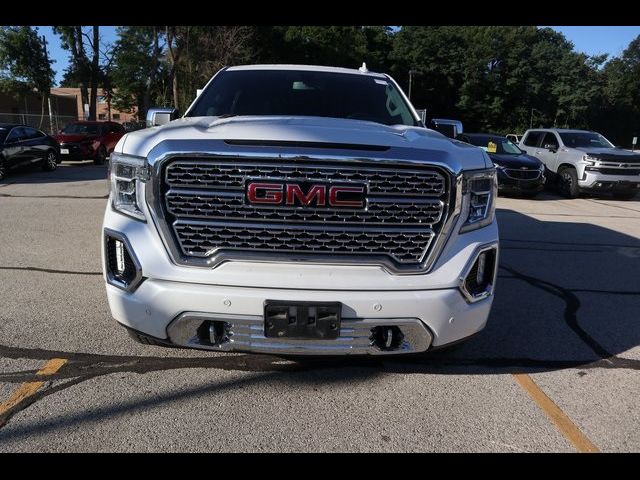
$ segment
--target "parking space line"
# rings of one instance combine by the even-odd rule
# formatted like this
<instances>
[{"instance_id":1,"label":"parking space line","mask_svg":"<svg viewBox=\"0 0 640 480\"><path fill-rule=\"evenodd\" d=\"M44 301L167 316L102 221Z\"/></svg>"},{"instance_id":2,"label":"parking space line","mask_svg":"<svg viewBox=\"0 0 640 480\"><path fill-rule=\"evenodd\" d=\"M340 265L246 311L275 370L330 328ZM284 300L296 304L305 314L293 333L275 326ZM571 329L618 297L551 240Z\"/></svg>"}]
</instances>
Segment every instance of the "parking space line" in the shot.
<instances>
[{"instance_id":1,"label":"parking space line","mask_svg":"<svg viewBox=\"0 0 640 480\"><path fill-rule=\"evenodd\" d=\"M598 453L599 449L585 436L571 420L538 386L528 374L512 374L518 383L529 395L538 406L550 419L563 436L572 443L577 450L582 453Z\"/></svg>"},{"instance_id":2,"label":"parking space line","mask_svg":"<svg viewBox=\"0 0 640 480\"><path fill-rule=\"evenodd\" d=\"M8 400L0 404L0 416L1 416L27 398L35 394L45 383L45 381L35 381L31 382L25 382L16 390L13 393ZM36 374L39 376L50 376L57 372L61 367L67 363L67 359L53 358L46 363Z\"/></svg>"}]
</instances>

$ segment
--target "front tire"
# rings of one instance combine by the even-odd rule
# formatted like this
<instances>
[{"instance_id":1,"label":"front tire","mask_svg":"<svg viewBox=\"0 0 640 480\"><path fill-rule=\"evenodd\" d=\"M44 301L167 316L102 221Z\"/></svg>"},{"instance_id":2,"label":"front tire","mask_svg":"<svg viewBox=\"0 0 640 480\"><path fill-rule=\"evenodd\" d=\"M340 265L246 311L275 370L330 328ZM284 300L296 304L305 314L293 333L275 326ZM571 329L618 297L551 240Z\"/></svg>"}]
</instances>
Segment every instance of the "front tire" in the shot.
<instances>
[{"instance_id":1,"label":"front tire","mask_svg":"<svg viewBox=\"0 0 640 480\"><path fill-rule=\"evenodd\" d=\"M107 157L107 153L106 149L104 145L100 145L96 153L96 155L94 159L94 164L99 165L103 165L105 162Z\"/></svg>"},{"instance_id":2,"label":"front tire","mask_svg":"<svg viewBox=\"0 0 640 480\"><path fill-rule=\"evenodd\" d=\"M559 183L560 191L565 197L570 198L576 198L580 195L580 190L578 184L578 180L577 173L575 169L571 167L563 167L558 173L558 179Z\"/></svg>"},{"instance_id":3,"label":"front tire","mask_svg":"<svg viewBox=\"0 0 640 480\"><path fill-rule=\"evenodd\" d=\"M6 175L7 168L6 163L4 158L0 156L0 180L4 179Z\"/></svg>"},{"instance_id":4,"label":"front tire","mask_svg":"<svg viewBox=\"0 0 640 480\"><path fill-rule=\"evenodd\" d=\"M52 171L56 170L58 163L58 156L56 152L52 150L51 150L46 153L43 165L43 170L48 171Z\"/></svg>"}]
</instances>

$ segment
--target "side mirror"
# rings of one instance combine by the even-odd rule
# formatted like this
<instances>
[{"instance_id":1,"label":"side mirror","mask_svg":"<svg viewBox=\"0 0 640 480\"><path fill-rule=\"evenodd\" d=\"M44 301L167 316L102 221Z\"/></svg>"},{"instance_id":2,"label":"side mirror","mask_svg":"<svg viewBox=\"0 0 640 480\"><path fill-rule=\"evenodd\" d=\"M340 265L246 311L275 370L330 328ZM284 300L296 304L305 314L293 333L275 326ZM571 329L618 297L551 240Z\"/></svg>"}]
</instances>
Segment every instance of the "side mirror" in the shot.
<instances>
[{"instance_id":1,"label":"side mirror","mask_svg":"<svg viewBox=\"0 0 640 480\"><path fill-rule=\"evenodd\" d=\"M178 118L178 111L174 108L151 108L147 111L146 122L147 127L160 126L169 123L169 122Z\"/></svg>"}]
</instances>

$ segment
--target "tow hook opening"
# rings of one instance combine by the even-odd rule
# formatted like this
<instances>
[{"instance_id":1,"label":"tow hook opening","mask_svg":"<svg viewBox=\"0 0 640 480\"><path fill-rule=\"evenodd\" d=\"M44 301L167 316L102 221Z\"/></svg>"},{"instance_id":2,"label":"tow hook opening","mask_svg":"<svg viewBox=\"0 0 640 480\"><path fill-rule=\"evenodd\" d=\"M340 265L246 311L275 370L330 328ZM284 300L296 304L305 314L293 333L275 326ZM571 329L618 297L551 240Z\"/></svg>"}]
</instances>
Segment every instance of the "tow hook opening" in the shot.
<instances>
[{"instance_id":1,"label":"tow hook opening","mask_svg":"<svg viewBox=\"0 0 640 480\"><path fill-rule=\"evenodd\" d=\"M231 326L229 323L222 321L205 321L197 328L197 336L201 344L205 345L218 346L230 341L231 331Z\"/></svg>"},{"instance_id":2,"label":"tow hook opening","mask_svg":"<svg viewBox=\"0 0 640 480\"><path fill-rule=\"evenodd\" d=\"M374 346L383 351L390 351L397 350L402 344L404 337L403 333L398 326L376 326L371 331L372 333L370 337L371 345Z\"/></svg>"}]
</instances>

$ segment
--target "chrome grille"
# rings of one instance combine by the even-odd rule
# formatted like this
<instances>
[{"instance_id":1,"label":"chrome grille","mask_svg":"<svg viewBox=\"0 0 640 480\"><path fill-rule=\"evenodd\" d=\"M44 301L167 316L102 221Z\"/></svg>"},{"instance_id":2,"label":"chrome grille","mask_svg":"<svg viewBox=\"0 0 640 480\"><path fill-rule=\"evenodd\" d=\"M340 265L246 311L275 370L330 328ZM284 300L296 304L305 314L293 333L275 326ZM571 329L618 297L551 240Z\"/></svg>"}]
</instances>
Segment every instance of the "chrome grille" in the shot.
<instances>
[{"instance_id":1,"label":"chrome grille","mask_svg":"<svg viewBox=\"0 0 640 480\"><path fill-rule=\"evenodd\" d=\"M303 163L299 161L272 159L174 157L166 162L160 174L162 179L159 203L179 251L187 258L215 261L216 255L237 253L234 258L252 257L277 258L291 254L296 258L321 258L323 262L335 260L340 262L393 264L400 270L420 270L448 216L449 202L449 177L436 167L409 165L400 163L326 162ZM245 182L249 180L268 180L367 184L366 209L336 209L311 207L257 206L245 202Z\"/></svg>"},{"instance_id":2,"label":"chrome grille","mask_svg":"<svg viewBox=\"0 0 640 480\"><path fill-rule=\"evenodd\" d=\"M185 217L261 221L283 221L301 223L333 222L355 224L387 224L420 225L438 223L442 214L442 202L436 199L418 200L400 203L378 202L372 201L366 211L317 209L303 209L292 207L270 207L246 205L242 194L211 196L210 192L193 192L182 190L170 190L166 196L166 207L168 212L177 217Z\"/></svg>"},{"instance_id":3,"label":"chrome grille","mask_svg":"<svg viewBox=\"0 0 640 480\"><path fill-rule=\"evenodd\" d=\"M317 181L334 182L365 181L369 184L369 194L393 195L440 196L445 192L445 181L443 176L435 171L382 169L374 167L340 166L277 165L235 162L229 163L207 163L195 161L182 161L172 163L166 170L166 182L171 188L190 187L220 189L242 190L245 178L310 179Z\"/></svg>"},{"instance_id":4,"label":"chrome grille","mask_svg":"<svg viewBox=\"0 0 640 480\"><path fill-rule=\"evenodd\" d=\"M174 227L183 250L187 255L202 257L207 257L217 249L310 253L365 255L381 255L391 251L395 260L401 263L416 263L420 261L431 241L433 232L421 230L390 230L376 229L375 231L349 230L342 228L326 227L293 229L287 225L278 225L266 227L252 226L212 226L200 224L176 222Z\"/></svg>"}]
</instances>

